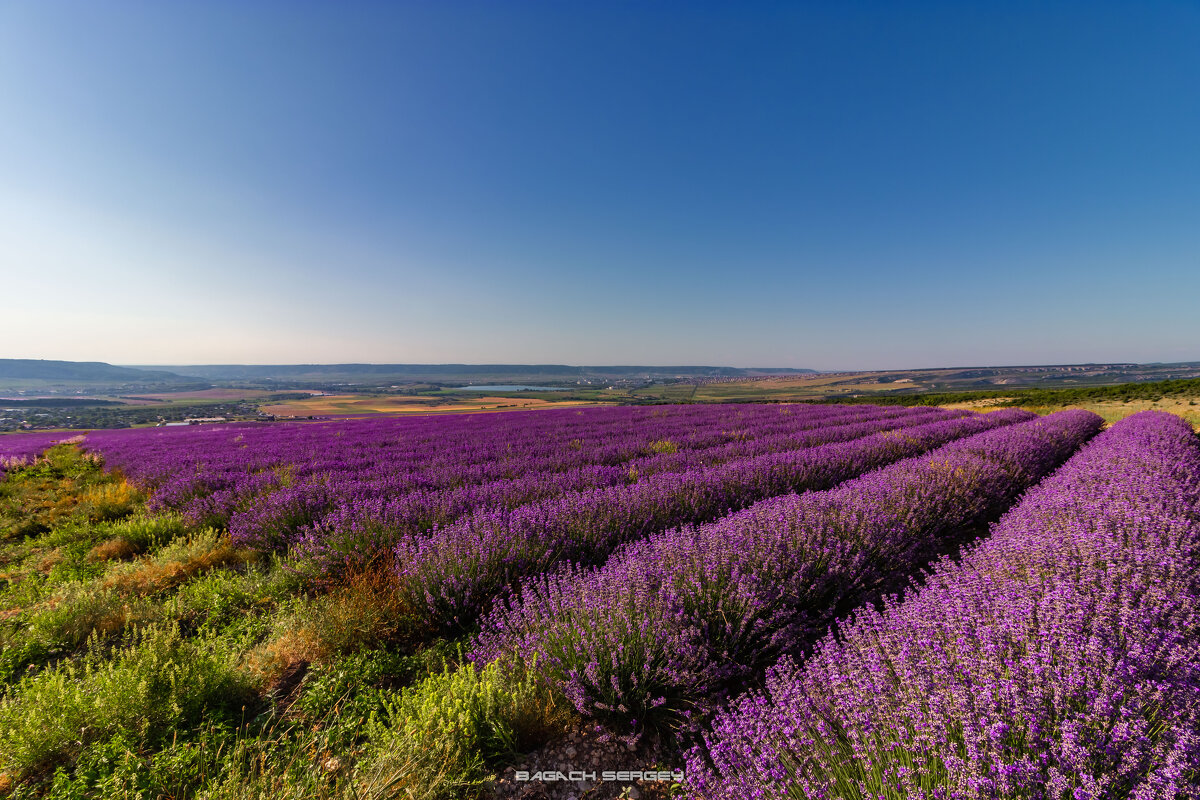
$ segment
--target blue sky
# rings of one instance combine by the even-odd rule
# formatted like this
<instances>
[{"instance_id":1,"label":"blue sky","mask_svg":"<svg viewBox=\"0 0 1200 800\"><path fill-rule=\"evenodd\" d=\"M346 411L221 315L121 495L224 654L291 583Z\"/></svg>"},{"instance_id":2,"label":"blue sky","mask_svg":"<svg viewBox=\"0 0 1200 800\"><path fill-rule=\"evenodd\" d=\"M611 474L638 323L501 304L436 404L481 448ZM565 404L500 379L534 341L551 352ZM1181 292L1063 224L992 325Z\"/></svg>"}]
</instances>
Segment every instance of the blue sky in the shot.
<instances>
[{"instance_id":1,"label":"blue sky","mask_svg":"<svg viewBox=\"0 0 1200 800\"><path fill-rule=\"evenodd\" d=\"M12 2L0 11L0 356L139 363L456 362L708 364L856 369L988 364L1200 360L1200 5L1193 3L205 2Z\"/></svg>"}]
</instances>

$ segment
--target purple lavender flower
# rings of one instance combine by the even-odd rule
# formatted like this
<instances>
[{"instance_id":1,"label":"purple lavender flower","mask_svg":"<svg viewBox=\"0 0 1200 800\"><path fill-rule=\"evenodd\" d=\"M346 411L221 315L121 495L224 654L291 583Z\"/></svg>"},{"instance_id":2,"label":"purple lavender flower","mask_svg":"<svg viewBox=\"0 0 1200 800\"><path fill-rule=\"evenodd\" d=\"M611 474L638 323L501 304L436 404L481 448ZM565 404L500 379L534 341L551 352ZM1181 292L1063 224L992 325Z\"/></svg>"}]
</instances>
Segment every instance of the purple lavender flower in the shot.
<instances>
[{"instance_id":1,"label":"purple lavender flower","mask_svg":"<svg viewBox=\"0 0 1200 800\"><path fill-rule=\"evenodd\" d=\"M768 675L765 692L749 692L714 722L710 736L688 758L694 795L715 798L835 797L881 795L938 798L1031 797L1062 799L1080 797L1195 798L1200 795L1200 558L1200 443L1185 422L1166 413L1142 412L1112 426L1029 494L959 561L943 560L922 585L881 610L862 608L840 636L822 639L814 656L800 663L784 659Z\"/></svg>"},{"instance_id":2,"label":"purple lavender flower","mask_svg":"<svg viewBox=\"0 0 1200 800\"><path fill-rule=\"evenodd\" d=\"M924 455L904 460L825 491L772 498L711 524L668 531L625 546L598 569L569 568L531 580L487 617L471 655L478 662L513 656L536 664L539 672L562 689L582 714L600 717L678 720L683 712L711 702L758 673L782 653L799 653L843 611L871 596L886 578L906 575L939 550L942 539L999 512L1037 479L1049 472L1098 431L1102 419L1086 411L1069 411L956 440Z\"/></svg>"}]
</instances>

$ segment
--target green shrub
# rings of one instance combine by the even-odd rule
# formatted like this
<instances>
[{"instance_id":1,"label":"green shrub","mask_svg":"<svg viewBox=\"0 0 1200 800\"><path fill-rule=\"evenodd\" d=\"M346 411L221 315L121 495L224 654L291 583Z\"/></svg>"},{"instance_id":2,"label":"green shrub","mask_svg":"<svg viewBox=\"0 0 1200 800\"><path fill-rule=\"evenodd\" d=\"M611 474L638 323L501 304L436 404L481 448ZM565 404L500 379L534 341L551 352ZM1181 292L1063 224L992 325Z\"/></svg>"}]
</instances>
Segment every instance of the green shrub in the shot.
<instances>
[{"instance_id":1,"label":"green shrub","mask_svg":"<svg viewBox=\"0 0 1200 800\"><path fill-rule=\"evenodd\" d=\"M60 546L47 556L48 562L55 561L47 573L49 583L55 585L78 581L87 581L102 575L107 566L89 559L90 542L82 538L74 542Z\"/></svg>"},{"instance_id":2,"label":"green shrub","mask_svg":"<svg viewBox=\"0 0 1200 800\"><path fill-rule=\"evenodd\" d=\"M481 788L490 776L489 766L513 754L527 750L562 731L567 717L563 705L553 693L523 668L505 669L493 662L479 671L469 662L458 669L433 676L405 691L386 705L386 717L370 731L370 753L361 774L377 777L395 773L400 766L407 770L405 783L398 796L427 798L458 797Z\"/></svg>"},{"instance_id":3,"label":"green shrub","mask_svg":"<svg viewBox=\"0 0 1200 800\"><path fill-rule=\"evenodd\" d=\"M119 736L144 747L158 744L201 720L236 720L253 697L248 682L235 668L236 655L218 639L185 641L176 626L151 626L134 633L127 644L106 657L101 639L93 634L81 661L64 663L22 680L0 704L0 768L19 777L53 765L72 763L86 745Z\"/></svg>"},{"instance_id":4,"label":"green shrub","mask_svg":"<svg viewBox=\"0 0 1200 800\"><path fill-rule=\"evenodd\" d=\"M223 754L213 779L195 784L202 787L193 795L199 800L381 800L386 797L407 796L415 800L420 797L407 789L415 786L411 765L396 762L389 772L382 771L369 775L357 775L349 759L328 752L321 732L308 736L296 725L269 726L253 736L243 735L234 740Z\"/></svg>"},{"instance_id":5,"label":"green shrub","mask_svg":"<svg viewBox=\"0 0 1200 800\"><path fill-rule=\"evenodd\" d=\"M291 604L300 587L297 578L281 568L277 560L266 564L247 564L241 572L228 569L214 569L199 574L179 586L175 595L178 605L178 614L191 625L217 631L246 620L250 617L263 618L283 605Z\"/></svg>"},{"instance_id":6,"label":"green shrub","mask_svg":"<svg viewBox=\"0 0 1200 800\"><path fill-rule=\"evenodd\" d=\"M142 600L127 600L114 591L92 583L72 582L58 587L49 600L27 614L0 628L0 683L10 683L23 668L57 658L71 655L86 643L90 637L104 638L123 633L129 627L138 627L163 619L165 609Z\"/></svg>"},{"instance_id":7,"label":"green shrub","mask_svg":"<svg viewBox=\"0 0 1200 800\"><path fill-rule=\"evenodd\" d=\"M300 720L321 724L330 745L351 751L360 743L374 720L386 717L390 701L394 699L396 690L445 671L446 658L454 652L450 643L440 640L412 655L382 649L361 650L323 662L316 662L309 667L299 696L288 712Z\"/></svg>"},{"instance_id":8,"label":"green shrub","mask_svg":"<svg viewBox=\"0 0 1200 800\"><path fill-rule=\"evenodd\" d=\"M138 553L164 547L187 533L187 527L181 517L171 514L152 516L134 516L99 527L98 531L103 533L107 537L124 539Z\"/></svg>"}]
</instances>

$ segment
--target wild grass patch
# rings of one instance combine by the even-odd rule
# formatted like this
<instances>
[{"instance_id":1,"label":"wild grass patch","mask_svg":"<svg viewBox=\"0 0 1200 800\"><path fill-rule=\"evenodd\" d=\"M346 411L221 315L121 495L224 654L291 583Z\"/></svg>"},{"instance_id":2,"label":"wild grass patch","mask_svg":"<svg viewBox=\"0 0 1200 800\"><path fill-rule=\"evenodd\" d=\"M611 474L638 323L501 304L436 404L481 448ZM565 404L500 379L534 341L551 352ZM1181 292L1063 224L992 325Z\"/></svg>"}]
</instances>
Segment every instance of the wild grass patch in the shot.
<instances>
[{"instance_id":1,"label":"wild grass patch","mask_svg":"<svg viewBox=\"0 0 1200 800\"><path fill-rule=\"evenodd\" d=\"M409 644L412 612L398 590L396 577L389 569L378 566L356 571L347 576L344 583L329 588L327 592L305 600L280 619L275 636L249 656L250 668L264 684L270 685L285 673L299 665L363 651L382 648L401 648Z\"/></svg>"},{"instance_id":2,"label":"wild grass patch","mask_svg":"<svg viewBox=\"0 0 1200 800\"><path fill-rule=\"evenodd\" d=\"M45 533L69 522L99 522L119 519L133 512L143 500L140 493L117 474L104 472L98 460L69 444L62 444L49 448L43 457L32 464L10 471L0 483L0 540L16 540Z\"/></svg>"},{"instance_id":3,"label":"wild grass patch","mask_svg":"<svg viewBox=\"0 0 1200 800\"><path fill-rule=\"evenodd\" d=\"M480 791L489 779L494 767L517 753L524 752L565 731L568 711L559 697L522 667L503 668L496 662L480 669L466 662L458 668L435 675L404 691L386 705L386 716L380 718L370 735L371 743L360 774L379 779L404 771L408 796L427 798L456 798Z\"/></svg>"},{"instance_id":4,"label":"wild grass patch","mask_svg":"<svg viewBox=\"0 0 1200 800\"><path fill-rule=\"evenodd\" d=\"M256 702L249 682L236 668L236 656L220 638L189 642L174 625L145 627L131 635L127 643L110 652L99 636L91 636L83 659L67 662L21 681L0 704L0 764L8 774L21 778L74 761L89 744L120 737L135 749L163 744L202 720L238 720L245 707Z\"/></svg>"},{"instance_id":5,"label":"wild grass patch","mask_svg":"<svg viewBox=\"0 0 1200 800\"><path fill-rule=\"evenodd\" d=\"M145 596L158 593L178 586L194 576L221 566L243 563L256 559L258 555L253 551L235 548L230 543L227 535L210 528L195 532L183 539L174 541L151 556L113 571L105 579L105 584L125 594Z\"/></svg>"}]
</instances>

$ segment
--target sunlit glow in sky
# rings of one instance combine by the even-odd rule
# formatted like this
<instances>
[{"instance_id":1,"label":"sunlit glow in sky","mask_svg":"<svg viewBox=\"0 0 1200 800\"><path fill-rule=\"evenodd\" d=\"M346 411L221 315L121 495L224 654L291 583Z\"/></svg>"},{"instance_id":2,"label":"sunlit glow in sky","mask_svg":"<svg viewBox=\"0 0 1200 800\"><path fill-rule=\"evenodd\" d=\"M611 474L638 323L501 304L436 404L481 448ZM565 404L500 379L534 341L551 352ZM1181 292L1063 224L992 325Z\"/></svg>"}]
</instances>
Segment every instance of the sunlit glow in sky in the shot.
<instances>
[{"instance_id":1,"label":"sunlit glow in sky","mask_svg":"<svg viewBox=\"0 0 1200 800\"><path fill-rule=\"evenodd\" d=\"M351 2L39 2L0 3L0 357L96 360L128 364L385 362L699 364L857 369L956 365L1200 360L1200 5L1193 3L767 3Z\"/></svg>"}]
</instances>

